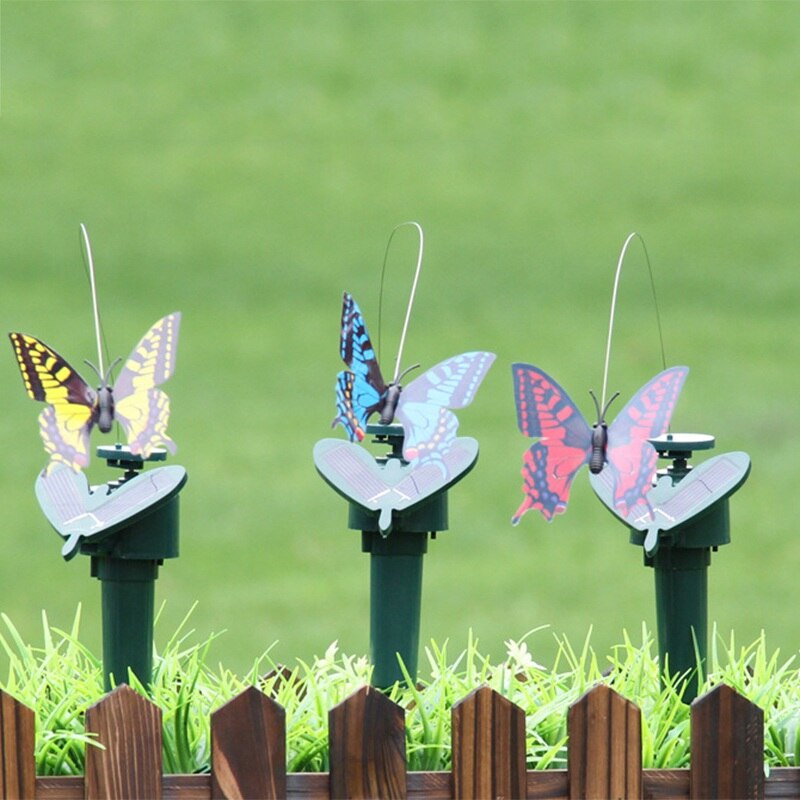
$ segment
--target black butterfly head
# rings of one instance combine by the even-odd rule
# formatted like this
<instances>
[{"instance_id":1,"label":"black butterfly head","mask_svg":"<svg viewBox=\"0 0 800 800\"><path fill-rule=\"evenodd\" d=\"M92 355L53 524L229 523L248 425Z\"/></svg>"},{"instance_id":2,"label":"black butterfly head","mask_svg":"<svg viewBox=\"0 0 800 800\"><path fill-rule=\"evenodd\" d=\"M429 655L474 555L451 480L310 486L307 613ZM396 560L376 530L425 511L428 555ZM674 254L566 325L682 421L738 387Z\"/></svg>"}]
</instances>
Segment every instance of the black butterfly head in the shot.
<instances>
[{"instance_id":1,"label":"black butterfly head","mask_svg":"<svg viewBox=\"0 0 800 800\"><path fill-rule=\"evenodd\" d=\"M405 370L398 376L397 380L389 384L381 410L380 419L380 424L385 425L391 424L394 418L402 389L401 380L410 372L415 369L419 368L420 364L415 364Z\"/></svg>"}]
</instances>

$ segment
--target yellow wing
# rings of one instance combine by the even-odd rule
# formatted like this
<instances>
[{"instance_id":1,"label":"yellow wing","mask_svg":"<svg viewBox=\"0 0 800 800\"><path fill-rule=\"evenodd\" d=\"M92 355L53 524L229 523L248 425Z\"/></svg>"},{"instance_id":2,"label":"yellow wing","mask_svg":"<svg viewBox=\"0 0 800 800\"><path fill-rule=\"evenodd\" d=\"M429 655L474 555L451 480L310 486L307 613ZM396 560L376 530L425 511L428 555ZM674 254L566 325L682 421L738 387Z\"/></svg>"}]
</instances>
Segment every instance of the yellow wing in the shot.
<instances>
[{"instance_id":1,"label":"yellow wing","mask_svg":"<svg viewBox=\"0 0 800 800\"><path fill-rule=\"evenodd\" d=\"M10 337L27 393L32 399L48 403L48 407L39 416L40 435L51 460L47 470L56 462L64 463L77 471L88 464L89 435L96 418L96 394L76 371L50 347L34 337L19 333L11 333Z\"/></svg>"},{"instance_id":2,"label":"yellow wing","mask_svg":"<svg viewBox=\"0 0 800 800\"><path fill-rule=\"evenodd\" d=\"M131 451L147 458L155 447L164 446L174 454L176 447L166 431L170 410L169 397L156 387L170 377L174 370L178 335L181 316L178 311L161 319L152 326L133 350L125 364L114 386L115 415L125 429Z\"/></svg>"}]
</instances>

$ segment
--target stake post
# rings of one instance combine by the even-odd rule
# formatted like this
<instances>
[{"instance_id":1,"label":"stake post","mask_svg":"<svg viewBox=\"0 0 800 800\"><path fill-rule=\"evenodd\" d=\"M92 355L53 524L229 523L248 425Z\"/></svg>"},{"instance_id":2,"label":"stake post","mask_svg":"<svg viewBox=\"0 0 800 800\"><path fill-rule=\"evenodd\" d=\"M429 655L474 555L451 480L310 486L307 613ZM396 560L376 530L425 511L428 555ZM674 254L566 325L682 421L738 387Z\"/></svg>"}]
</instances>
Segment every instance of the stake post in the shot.
<instances>
[{"instance_id":1,"label":"stake post","mask_svg":"<svg viewBox=\"0 0 800 800\"><path fill-rule=\"evenodd\" d=\"M707 662L708 638L708 572L711 562L711 553L730 542L730 519L728 499L733 489L710 496L701 510L684 518L674 517L672 526L665 530L659 530L653 546L653 533L631 529L630 543L644 547L644 565L654 570L657 631L660 662L665 675L686 675L689 679L684 690L684 701L691 702L698 694ZM713 449L715 442L714 437L700 434L666 434L650 440L661 458L673 460L671 466L659 472L656 483L648 497L655 507L662 497L670 497L693 470L688 462L694 451Z\"/></svg>"},{"instance_id":2,"label":"stake post","mask_svg":"<svg viewBox=\"0 0 800 800\"><path fill-rule=\"evenodd\" d=\"M403 459L404 432L402 425L369 424L365 431L376 443L390 446L389 452L374 458L358 445L331 439L318 441L314 453L315 466L328 484L349 501L348 528L362 532L362 551L370 555L370 653L373 666L372 684L382 690L405 680L398 659L402 661L411 677L416 675L420 630L423 560L429 540L448 527L448 489L471 470L478 457L477 441L468 437L458 437L439 465L430 463L415 465Z\"/></svg>"},{"instance_id":3,"label":"stake post","mask_svg":"<svg viewBox=\"0 0 800 800\"><path fill-rule=\"evenodd\" d=\"M185 472L183 479L171 492L161 496L153 503L130 518L106 531L81 539L79 552L90 557L90 574L101 581L104 684L107 691L111 689L111 677L116 684L128 682L129 670L146 686L152 679L153 631L155 582L164 559L177 557L179 553L179 506L178 493L185 482ZM148 473L140 474L145 460L131 455L125 447L98 447L98 455L107 460L108 465L124 469L123 477L109 483L110 496L137 477L141 480ZM157 451L147 460L164 460L164 451Z\"/></svg>"},{"instance_id":4,"label":"stake post","mask_svg":"<svg viewBox=\"0 0 800 800\"><path fill-rule=\"evenodd\" d=\"M697 696L707 660L708 574L712 552L730 542L730 519L728 498L745 482L750 470L750 457L744 452L724 453L692 467L688 462L694 451L713 449L715 437L702 434L665 434L649 440L660 457L673 461L670 467L658 471L655 482L644 501L624 516L617 507L605 469L591 478L592 487L605 506L630 529L630 543L643 547L644 565L654 569L656 597L656 616L660 662L666 676L688 676L683 696L688 703Z\"/></svg>"}]
</instances>

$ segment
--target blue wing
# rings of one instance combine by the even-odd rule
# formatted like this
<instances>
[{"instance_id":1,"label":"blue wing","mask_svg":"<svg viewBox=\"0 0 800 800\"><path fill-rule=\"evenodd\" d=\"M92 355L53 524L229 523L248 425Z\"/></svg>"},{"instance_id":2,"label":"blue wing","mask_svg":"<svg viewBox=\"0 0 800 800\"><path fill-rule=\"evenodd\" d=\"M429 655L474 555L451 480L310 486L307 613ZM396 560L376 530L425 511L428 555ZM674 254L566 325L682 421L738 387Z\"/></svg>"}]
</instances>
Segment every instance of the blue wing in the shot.
<instances>
[{"instance_id":1,"label":"blue wing","mask_svg":"<svg viewBox=\"0 0 800 800\"><path fill-rule=\"evenodd\" d=\"M431 460L440 460L451 447L456 435L459 419L448 409L464 407L472 402L479 386L495 358L495 354L479 351L457 355L438 364L416 379L401 393L396 416L404 428L404 458L408 461L419 459L421 463Z\"/></svg>"},{"instance_id":2,"label":"blue wing","mask_svg":"<svg viewBox=\"0 0 800 800\"><path fill-rule=\"evenodd\" d=\"M336 392L337 415L332 425L342 424L351 441L364 439L366 423L370 415L381 410L385 402L387 388L383 379L365 322L357 303L349 293L345 292L343 296L340 341L340 355L349 369L338 374Z\"/></svg>"}]
</instances>

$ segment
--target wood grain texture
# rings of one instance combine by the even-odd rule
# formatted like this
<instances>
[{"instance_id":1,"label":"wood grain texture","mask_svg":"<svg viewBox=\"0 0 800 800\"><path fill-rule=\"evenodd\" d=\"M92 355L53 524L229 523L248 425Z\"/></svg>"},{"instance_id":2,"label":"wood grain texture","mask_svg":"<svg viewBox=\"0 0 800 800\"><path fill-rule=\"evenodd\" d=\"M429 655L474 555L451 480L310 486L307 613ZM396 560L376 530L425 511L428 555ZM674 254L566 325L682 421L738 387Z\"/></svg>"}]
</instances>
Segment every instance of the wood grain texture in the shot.
<instances>
[{"instance_id":1,"label":"wood grain texture","mask_svg":"<svg viewBox=\"0 0 800 800\"><path fill-rule=\"evenodd\" d=\"M488 687L483 685L471 693L452 708L452 752L453 794L454 798L495 798L499 800L509 798L525 798L527 794L525 747L525 715L523 710Z\"/></svg>"},{"instance_id":2,"label":"wood grain texture","mask_svg":"<svg viewBox=\"0 0 800 800\"><path fill-rule=\"evenodd\" d=\"M97 739L105 748L86 746L85 795L87 799L100 798L115 800L126 798L150 798L160 800L162 793L162 739L161 710L123 683L86 711L86 731L97 734Z\"/></svg>"},{"instance_id":3,"label":"wood grain texture","mask_svg":"<svg viewBox=\"0 0 800 800\"><path fill-rule=\"evenodd\" d=\"M606 685L598 685L586 693L568 710L569 751L568 762L570 797L574 800L579 798L603 800L609 798L633 798L637 800L642 797L642 768L641 715L638 708Z\"/></svg>"},{"instance_id":4,"label":"wood grain texture","mask_svg":"<svg viewBox=\"0 0 800 800\"><path fill-rule=\"evenodd\" d=\"M764 743L764 715L761 709L726 685L719 685L715 689L694 701L691 708L691 747L690 798L764 798L763 749Z\"/></svg>"},{"instance_id":5,"label":"wood grain texture","mask_svg":"<svg viewBox=\"0 0 800 800\"><path fill-rule=\"evenodd\" d=\"M390 701L377 688L363 687L329 711L330 765L330 796L336 798L403 798L407 795L404 710Z\"/></svg>"},{"instance_id":6,"label":"wood grain texture","mask_svg":"<svg viewBox=\"0 0 800 800\"><path fill-rule=\"evenodd\" d=\"M32 710L7 693L0 691L0 797L12 799L34 797L36 783L34 754L35 738L35 716Z\"/></svg>"},{"instance_id":7,"label":"wood grain texture","mask_svg":"<svg viewBox=\"0 0 800 800\"><path fill-rule=\"evenodd\" d=\"M211 715L211 744L212 798L281 798L286 796L286 733L284 709L254 687L250 687Z\"/></svg>"}]
</instances>

